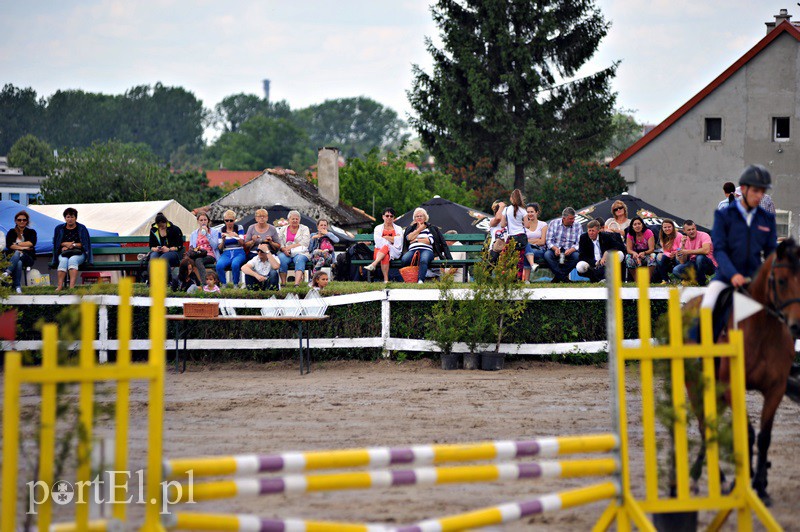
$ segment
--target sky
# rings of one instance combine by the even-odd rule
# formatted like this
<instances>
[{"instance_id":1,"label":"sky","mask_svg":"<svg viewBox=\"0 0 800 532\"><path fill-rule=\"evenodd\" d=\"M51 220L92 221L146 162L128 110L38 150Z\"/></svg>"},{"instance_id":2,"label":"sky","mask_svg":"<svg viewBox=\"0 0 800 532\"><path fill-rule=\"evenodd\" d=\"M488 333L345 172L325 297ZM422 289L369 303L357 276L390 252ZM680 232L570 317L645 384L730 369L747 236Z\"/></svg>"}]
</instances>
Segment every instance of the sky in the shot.
<instances>
[{"instance_id":1,"label":"sky","mask_svg":"<svg viewBox=\"0 0 800 532\"><path fill-rule=\"evenodd\" d=\"M262 79L271 79L270 101L286 100L292 108L301 108L327 99L366 96L396 110L402 119L412 112L405 93L411 86L413 63L430 72L432 63L424 45L426 36L436 39L438 31L432 21L427 0L258 1L156 0L33 0L26 2L0 1L4 22L0 38L0 83L32 88L45 97L62 88L120 95L133 86L160 82L168 86L181 86L195 94L210 109L227 95L244 92L263 96ZM617 107L632 112L639 122L658 124L726 69L766 34L765 25L784 7L797 18L800 10L796 3L747 0L596 0L596 4L613 26L595 55L578 75L585 75L621 61L613 87L618 94Z\"/></svg>"}]
</instances>

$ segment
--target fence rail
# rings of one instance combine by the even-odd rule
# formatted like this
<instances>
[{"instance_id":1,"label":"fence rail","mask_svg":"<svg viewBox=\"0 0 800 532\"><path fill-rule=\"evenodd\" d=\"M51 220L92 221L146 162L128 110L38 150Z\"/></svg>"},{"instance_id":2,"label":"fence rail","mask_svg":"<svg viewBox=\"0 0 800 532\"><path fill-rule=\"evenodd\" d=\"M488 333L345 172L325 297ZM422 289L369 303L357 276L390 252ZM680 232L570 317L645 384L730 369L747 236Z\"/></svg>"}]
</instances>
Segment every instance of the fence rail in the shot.
<instances>
[{"instance_id":1,"label":"fence rail","mask_svg":"<svg viewBox=\"0 0 800 532\"><path fill-rule=\"evenodd\" d=\"M399 289L384 289L375 291L324 297L328 306L354 305L370 302L381 302L381 335L376 337L350 338L311 338L310 347L314 349L363 348L380 348L387 357L394 351L438 351L437 347L426 339L391 338L391 305L395 302L436 302L439 298L439 290ZM578 352L593 353L607 351L607 341L590 341L569 343L523 344L502 343L499 352L504 354L537 356ZM185 348L198 350L247 349L264 349L267 341L269 349L294 349L297 345L297 338L278 339L189 339ZM587 301L608 299L605 286L584 288L524 288L531 301ZM98 305L98 338L94 343L100 364L108 361L108 352L118 349L118 339L109 338L108 306L119 306L119 297L114 294L84 297ZM4 304L20 307L30 305L73 305L82 301L78 295L15 295L3 300ZM268 305L264 299L222 299L213 300L237 309L260 309ZM43 345L39 339L2 343L3 350L38 350ZM166 298L165 305L169 308L181 308L184 303L201 301L196 298L173 298ZM650 287L651 300L668 300L668 288ZM703 288L689 287L682 290L680 299L684 302L704 292ZM633 287L621 289L622 300L638 300L638 290ZM150 346L149 339L131 340L131 350L147 350ZM132 306L149 307L151 302L149 297L133 297ZM454 289L454 295L459 298L469 297L471 289ZM465 343L455 343L453 352L469 352ZM165 346L168 350L174 348L174 340L167 340Z\"/></svg>"}]
</instances>

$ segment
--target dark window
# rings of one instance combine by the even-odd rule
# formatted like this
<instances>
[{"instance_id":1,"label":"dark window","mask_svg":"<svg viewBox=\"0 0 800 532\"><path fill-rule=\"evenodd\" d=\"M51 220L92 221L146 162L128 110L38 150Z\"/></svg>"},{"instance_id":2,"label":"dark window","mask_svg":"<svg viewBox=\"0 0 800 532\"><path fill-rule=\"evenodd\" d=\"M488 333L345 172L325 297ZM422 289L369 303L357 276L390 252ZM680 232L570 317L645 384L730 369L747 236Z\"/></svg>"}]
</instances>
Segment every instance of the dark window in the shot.
<instances>
[{"instance_id":1,"label":"dark window","mask_svg":"<svg viewBox=\"0 0 800 532\"><path fill-rule=\"evenodd\" d=\"M40 194L36 193L28 193L27 196L28 203L29 205L33 205L38 204L39 200Z\"/></svg>"},{"instance_id":2,"label":"dark window","mask_svg":"<svg viewBox=\"0 0 800 532\"><path fill-rule=\"evenodd\" d=\"M18 193L10 193L9 195L9 199L18 203L20 203L20 194Z\"/></svg>"},{"instance_id":3,"label":"dark window","mask_svg":"<svg viewBox=\"0 0 800 532\"><path fill-rule=\"evenodd\" d=\"M722 131L722 118L705 118L705 142L721 141Z\"/></svg>"},{"instance_id":4,"label":"dark window","mask_svg":"<svg viewBox=\"0 0 800 532\"><path fill-rule=\"evenodd\" d=\"M773 140L779 142L787 141L790 140L790 121L789 117L774 117L773 120Z\"/></svg>"}]
</instances>

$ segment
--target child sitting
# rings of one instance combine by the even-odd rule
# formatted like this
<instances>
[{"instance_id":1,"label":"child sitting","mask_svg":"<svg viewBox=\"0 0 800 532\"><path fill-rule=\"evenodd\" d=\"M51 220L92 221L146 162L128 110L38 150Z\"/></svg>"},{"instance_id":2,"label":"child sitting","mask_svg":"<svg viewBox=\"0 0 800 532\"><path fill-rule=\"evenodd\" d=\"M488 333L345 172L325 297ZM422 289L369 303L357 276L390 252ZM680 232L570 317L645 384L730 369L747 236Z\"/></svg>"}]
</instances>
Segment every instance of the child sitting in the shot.
<instances>
[{"instance_id":1,"label":"child sitting","mask_svg":"<svg viewBox=\"0 0 800 532\"><path fill-rule=\"evenodd\" d=\"M209 293L220 293L220 289L218 285L218 278L216 272L207 271L205 281L206 283L203 287L203 291Z\"/></svg>"},{"instance_id":2,"label":"child sitting","mask_svg":"<svg viewBox=\"0 0 800 532\"><path fill-rule=\"evenodd\" d=\"M320 271L313 275L312 279L309 285L313 290L321 291L323 289L328 285L329 281L329 277L327 273Z\"/></svg>"},{"instance_id":3,"label":"child sitting","mask_svg":"<svg viewBox=\"0 0 800 532\"><path fill-rule=\"evenodd\" d=\"M313 266L312 269L312 275L317 273L322 267L331 267L334 255L334 243L339 243L339 237L328 229L329 225L328 221L324 219L320 219L317 226L318 232L311 235L310 240L309 249Z\"/></svg>"}]
</instances>

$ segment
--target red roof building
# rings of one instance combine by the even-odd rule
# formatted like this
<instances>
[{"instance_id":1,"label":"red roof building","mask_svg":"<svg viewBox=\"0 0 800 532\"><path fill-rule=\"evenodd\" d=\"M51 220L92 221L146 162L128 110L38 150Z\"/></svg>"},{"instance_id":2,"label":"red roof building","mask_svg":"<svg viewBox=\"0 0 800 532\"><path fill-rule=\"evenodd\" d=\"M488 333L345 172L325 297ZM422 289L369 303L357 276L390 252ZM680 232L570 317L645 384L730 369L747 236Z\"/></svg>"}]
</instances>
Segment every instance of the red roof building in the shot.
<instances>
[{"instance_id":1,"label":"red roof building","mask_svg":"<svg viewBox=\"0 0 800 532\"><path fill-rule=\"evenodd\" d=\"M256 177L263 174L263 171L254 171L216 170L206 172L210 188L211 187L217 187L225 185L232 185L236 184L240 186L245 184Z\"/></svg>"}]
</instances>

